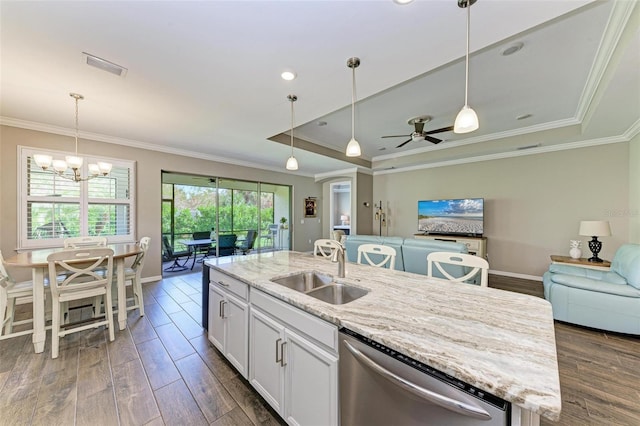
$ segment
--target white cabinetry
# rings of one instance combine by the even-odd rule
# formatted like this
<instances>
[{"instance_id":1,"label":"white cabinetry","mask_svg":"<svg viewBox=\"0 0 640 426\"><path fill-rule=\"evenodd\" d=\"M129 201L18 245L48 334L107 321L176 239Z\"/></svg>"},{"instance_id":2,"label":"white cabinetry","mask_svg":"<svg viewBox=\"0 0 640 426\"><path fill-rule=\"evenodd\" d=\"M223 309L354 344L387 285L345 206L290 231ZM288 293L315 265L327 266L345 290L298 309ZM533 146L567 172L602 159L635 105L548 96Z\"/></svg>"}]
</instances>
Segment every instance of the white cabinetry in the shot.
<instances>
[{"instance_id":1,"label":"white cabinetry","mask_svg":"<svg viewBox=\"0 0 640 426\"><path fill-rule=\"evenodd\" d=\"M330 324L261 292L252 290L251 295L250 330L249 381L255 388L288 423L294 425L308 425L313 424L338 425L338 382L337 327Z\"/></svg>"},{"instance_id":2,"label":"white cabinetry","mask_svg":"<svg viewBox=\"0 0 640 426\"><path fill-rule=\"evenodd\" d=\"M221 272L212 269L210 273L209 296L209 321L208 338L217 349L222 353L244 378L248 378L248 320L249 316L248 295L248 285Z\"/></svg>"},{"instance_id":3,"label":"white cabinetry","mask_svg":"<svg viewBox=\"0 0 640 426\"><path fill-rule=\"evenodd\" d=\"M466 244L469 254L475 255L487 259L487 237L473 237L437 235L414 234L414 237L420 239L428 239L440 241L448 241Z\"/></svg>"}]
</instances>

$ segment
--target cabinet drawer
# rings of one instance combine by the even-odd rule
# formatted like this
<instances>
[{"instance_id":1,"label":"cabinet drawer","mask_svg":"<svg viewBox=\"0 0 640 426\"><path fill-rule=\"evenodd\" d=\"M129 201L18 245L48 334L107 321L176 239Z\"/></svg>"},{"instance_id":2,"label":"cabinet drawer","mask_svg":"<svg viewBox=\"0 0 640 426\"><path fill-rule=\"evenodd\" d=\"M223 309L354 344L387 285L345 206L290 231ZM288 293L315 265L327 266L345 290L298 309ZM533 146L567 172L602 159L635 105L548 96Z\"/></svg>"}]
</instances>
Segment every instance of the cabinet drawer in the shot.
<instances>
[{"instance_id":1,"label":"cabinet drawer","mask_svg":"<svg viewBox=\"0 0 640 426\"><path fill-rule=\"evenodd\" d=\"M210 271L210 282L216 284L230 292L235 295L246 301L248 298L248 285L241 281L215 269L211 268Z\"/></svg>"},{"instance_id":2,"label":"cabinet drawer","mask_svg":"<svg viewBox=\"0 0 640 426\"><path fill-rule=\"evenodd\" d=\"M471 251L476 251L480 250L480 240L463 240L459 242L463 242L466 245L468 250Z\"/></svg>"},{"instance_id":3,"label":"cabinet drawer","mask_svg":"<svg viewBox=\"0 0 640 426\"><path fill-rule=\"evenodd\" d=\"M303 333L308 337L314 340L337 353L337 348L338 330L336 326L262 292L253 288L251 292L251 303L252 307L257 307L271 316L285 323L287 327L295 329Z\"/></svg>"}]
</instances>

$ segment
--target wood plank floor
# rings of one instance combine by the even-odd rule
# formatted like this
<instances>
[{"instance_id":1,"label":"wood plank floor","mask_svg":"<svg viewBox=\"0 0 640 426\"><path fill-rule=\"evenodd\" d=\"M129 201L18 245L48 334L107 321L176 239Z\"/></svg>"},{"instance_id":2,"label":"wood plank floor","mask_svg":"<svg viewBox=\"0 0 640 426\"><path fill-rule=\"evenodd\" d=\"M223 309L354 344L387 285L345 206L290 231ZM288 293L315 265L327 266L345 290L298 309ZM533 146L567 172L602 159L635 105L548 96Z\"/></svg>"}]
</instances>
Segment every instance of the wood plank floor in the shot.
<instances>
[{"instance_id":1,"label":"wood plank floor","mask_svg":"<svg viewBox=\"0 0 640 426\"><path fill-rule=\"evenodd\" d=\"M128 329L116 332L116 340L110 343L103 328L69 335L62 340L59 359L51 360L49 334L44 354L34 354L30 336L0 341L0 425L30 424L93 425L187 425L210 424L219 426L285 424L209 343L201 326L201 294L200 273L168 277L159 282L143 285L146 316L140 317L137 311L128 312ZM556 322L556 333L563 407L561 421L555 423L542 419L541 425L640 425L640 338L592 330ZM542 297L542 286L540 282L490 275L490 287Z\"/></svg>"}]
</instances>

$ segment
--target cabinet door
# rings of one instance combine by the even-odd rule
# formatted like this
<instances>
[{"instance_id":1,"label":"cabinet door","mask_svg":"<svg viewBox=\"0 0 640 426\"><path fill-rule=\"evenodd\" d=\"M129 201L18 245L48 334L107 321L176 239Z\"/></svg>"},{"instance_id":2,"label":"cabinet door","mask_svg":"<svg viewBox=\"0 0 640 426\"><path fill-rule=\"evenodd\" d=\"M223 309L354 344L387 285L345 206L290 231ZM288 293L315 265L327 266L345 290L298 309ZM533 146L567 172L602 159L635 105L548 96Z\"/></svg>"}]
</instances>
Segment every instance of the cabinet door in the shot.
<instances>
[{"instance_id":1,"label":"cabinet door","mask_svg":"<svg viewBox=\"0 0 640 426\"><path fill-rule=\"evenodd\" d=\"M256 309L251 308L250 313L250 331L249 364L250 368L249 381L270 405L281 415L284 395L284 369L279 360L282 355L284 339L284 327L280 324Z\"/></svg>"},{"instance_id":2,"label":"cabinet door","mask_svg":"<svg viewBox=\"0 0 640 426\"><path fill-rule=\"evenodd\" d=\"M224 345L225 343L224 355L246 380L248 372L247 368L248 358L248 312L249 314L248 304L228 293L225 298L224 309L223 309L225 325L225 332Z\"/></svg>"},{"instance_id":3,"label":"cabinet door","mask_svg":"<svg viewBox=\"0 0 640 426\"><path fill-rule=\"evenodd\" d=\"M224 353L224 338L225 330L224 332L225 323L222 317L222 303L224 303L225 297L225 293L220 289L215 286L211 285L209 287L209 321L208 335L209 339L215 347L223 353Z\"/></svg>"},{"instance_id":4,"label":"cabinet door","mask_svg":"<svg viewBox=\"0 0 640 426\"><path fill-rule=\"evenodd\" d=\"M286 329L286 344L284 352L286 389L285 398L285 413L284 417L289 425L338 425L338 358L309 341L305 338L288 329Z\"/></svg>"}]
</instances>

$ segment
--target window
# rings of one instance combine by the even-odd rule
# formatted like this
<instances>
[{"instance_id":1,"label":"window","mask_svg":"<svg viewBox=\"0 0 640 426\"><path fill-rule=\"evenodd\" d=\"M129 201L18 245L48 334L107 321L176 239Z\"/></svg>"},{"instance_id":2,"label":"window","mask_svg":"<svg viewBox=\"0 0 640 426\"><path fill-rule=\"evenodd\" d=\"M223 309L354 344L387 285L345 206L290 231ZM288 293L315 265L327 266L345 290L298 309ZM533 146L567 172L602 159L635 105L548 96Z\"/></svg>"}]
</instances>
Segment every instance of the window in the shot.
<instances>
[{"instance_id":1,"label":"window","mask_svg":"<svg viewBox=\"0 0 640 426\"><path fill-rule=\"evenodd\" d=\"M64 238L78 236L89 236L98 235L107 236L110 243L135 241L135 162L131 161L108 159L114 166L108 176L102 176L83 182L75 182L58 176L50 171L44 171L31 160L34 153L46 153L58 158L64 157L65 153L24 147L20 147L20 164L18 172L18 181L22 183L20 187L19 222L19 248L35 248L61 246ZM87 164L98 160L85 155L81 176L87 176ZM68 176L73 175L67 170Z\"/></svg>"}]
</instances>

